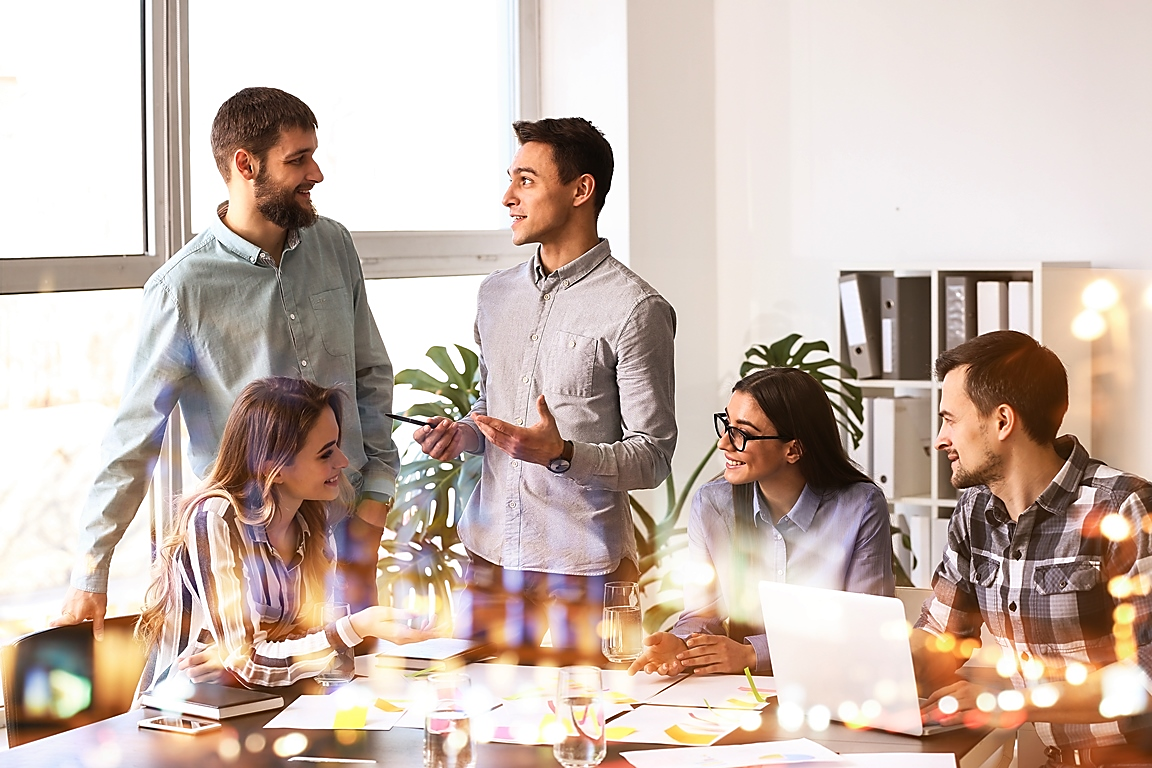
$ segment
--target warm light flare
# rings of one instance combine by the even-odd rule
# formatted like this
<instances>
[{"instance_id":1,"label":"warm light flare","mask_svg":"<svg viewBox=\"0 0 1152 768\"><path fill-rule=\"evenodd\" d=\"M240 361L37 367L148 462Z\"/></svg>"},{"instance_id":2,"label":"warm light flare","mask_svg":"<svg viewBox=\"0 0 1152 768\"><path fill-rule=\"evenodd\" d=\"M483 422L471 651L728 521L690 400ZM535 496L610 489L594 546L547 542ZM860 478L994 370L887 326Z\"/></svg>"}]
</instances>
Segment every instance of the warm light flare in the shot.
<instances>
[{"instance_id":1,"label":"warm light flare","mask_svg":"<svg viewBox=\"0 0 1152 768\"><path fill-rule=\"evenodd\" d=\"M1101 278L1089 284L1082 292L1081 299L1084 306L1097 312L1104 312L1112 308L1118 303L1120 296L1119 292L1115 285L1107 279Z\"/></svg>"},{"instance_id":2,"label":"warm light flare","mask_svg":"<svg viewBox=\"0 0 1152 768\"><path fill-rule=\"evenodd\" d=\"M959 703L957 699L950 695L946 695L937 702L937 707L943 714L948 715L953 714L959 710Z\"/></svg>"},{"instance_id":3,"label":"warm light flare","mask_svg":"<svg viewBox=\"0 0 1152 768\"><path fill-rule=\"evenodd\" d=\"M1116 542L1124 541L1130 538L1133 532L1129 521L1124 517L1117 513L1110 513L1103 518L1101 522L1101 533L1110 540Z\"/></svg>"},{"instance_id":4,"label":"warm light flare","mask_svg":"<svg viewBox=\"0 0 1152 768\"><path fill-rule=\"evenodd\" d=\"M977 708L982 712L989 713L995 710L997 705L997 698L995 694L988 692L983 692L977 696L976 703Z\"/></svg>"},{"instance_id":5,"label":"warm light flare","mask_svg":"<svg viewBox=\"0 0 1152 768\"><path fill-rule=\"evenodd\" d=\"M821 705L815 705L809 711L807 717L808 724L811 729L815 731L820 732L827 730L830 724L831 718L831 713L828 707Z\"/></svg>"},{"instance_id":6,"label":"warm light flare","mask_svg":"<svg viewBox=\"0 0 1152 768\"><path fill-rule=\"evenodd\" d=\"M1059 699L1059 691L1057 687L1052 685L1043 685L1031 691L1031 700L1034 705L1041 708L1047 708L1053 706Z\"/></svg>"},{"instance_id":7,"label":"warm light flare","mask_svg":"<svg viewBox=\"0 0 1152 768\"><path fill-rule=\"evenodd\" d=\"M1016 660L1012 655L1004 654L998 660L996 664L996 669L999 676L1003 678L1008 678L1017 672L1017 665Z\"/></svg>"},{"instance_id":8,"label":"warm light flare","mask_svg":"<svg viewBox=\"0 0 1152 768\"><path fill-rule=\"evenodd\" d=\"M298 732L294 732L281 737L277 738L273 744L273 751L277 756L285 758L294 756L300 754L308 747L309 741L307 737L303 734Z\"/></svg>"},{"instance_id":9,"label":"warm light flare","mask_svg":"<svg viewBox=\"0 0 1152 768\"><path fill-rule=\"evenodd\" d=\"M1010 712L1022 710L1025 704L1025 699L1022 693L1016 690L1006 690L999 693L997 697L997 703L1002 710Z\"/></svg>"},{"instance_id":10,"label":"warm light flare","mask_svg":"<svg viewBox=\"0 0 1152 768\"><path fill-rule=\"evenodd\" d=\"M1065 668L1065 679L1072 685L1077 686L1082 684L1086 681L1088 674L1088 668L1084 665L1078 662L1072 662Z\"/></svg>"},{"instance_id":11,"label":"warm light flare","mask_svg":"<svg viewBox=\"0 0 1152 768\"><path fill-rule=\"evenodd\" d=\"M1103 336L1107 329L1107 324L1103 316L1095 310L1085 309L1073 319L1071 327L1072 334L1078 339L1084 341L1093 341Z\"/></svg>"},{"instance_id":12,"label":"warm light flare","mask_svg":"<svg viewBox=\"0 0 1152 768\"><path fill-rule=\"evenodd\" d=\"M1037 681L1043 677L1045 669L1044 663L1038 659L1031 658L1021 665L1021 670L1025 678L1030 681Z\"/></svg>"}]
</instances>

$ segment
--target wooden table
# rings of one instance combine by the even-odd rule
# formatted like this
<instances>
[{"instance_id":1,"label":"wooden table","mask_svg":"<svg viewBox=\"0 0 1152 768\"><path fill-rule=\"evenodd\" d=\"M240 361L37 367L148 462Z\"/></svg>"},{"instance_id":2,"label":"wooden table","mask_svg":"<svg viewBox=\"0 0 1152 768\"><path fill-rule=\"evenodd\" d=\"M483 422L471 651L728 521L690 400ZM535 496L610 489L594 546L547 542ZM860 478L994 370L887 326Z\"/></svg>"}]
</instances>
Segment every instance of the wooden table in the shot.
<instances>
[{"instance_id":1,"label":"wooden table","mask_svg":"<svg viewBox=\"0 0 1152 768\"><path fill-rule=\"evenodd\" d=\"M273 752L276 740L294 731L262 728L277 712L265 712L223 721L221 729L197 736L138 729L137 721L158 714L155 710L141 709L0 753L0 766L65 767L151 768L165 766L196 768L259 768L266 766L301 768L314 764L288 761ZM1013 737L1013 732L1000 730L958 731L922 738L872 731L855 731L835 723L823 732L786 732L777 725L774 705L765 709L762 728L752 732L737 730L720 741L719 745L807 737L837 752L948 752L957 755L960 768L977 768ZM316 730L302 731L310 741L304 755L333 757L338 756L376 759L379 768L417 768L422 765L423 732L419 729L395 728L390 731L348 731ZM491 743L478 745L478 768L557 768L550 747ZM609 743L604 766L623 768L628 765L619 753L661 746Z\"/></svg>"}]
</instances>

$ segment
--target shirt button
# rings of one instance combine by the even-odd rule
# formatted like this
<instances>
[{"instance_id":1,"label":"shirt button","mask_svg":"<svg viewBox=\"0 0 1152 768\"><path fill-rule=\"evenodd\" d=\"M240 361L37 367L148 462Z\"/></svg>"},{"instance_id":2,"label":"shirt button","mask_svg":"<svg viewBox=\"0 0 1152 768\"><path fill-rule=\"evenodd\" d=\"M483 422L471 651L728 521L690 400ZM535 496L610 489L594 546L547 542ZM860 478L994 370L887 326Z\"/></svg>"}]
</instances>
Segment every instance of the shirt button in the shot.
<instances>
[{"instance_id":1,"label":"shirt button","mask_svg":"<svg viewBox=\"0 0 1152 768\"><path fill-rule=\"evenodd\" d=\"M514 468L518 468L520 464L521 463L517 460L513 460L510 465Z\"/></svg>"},{"instance_id":2,"label":"shirt button","mask_svg":"<svg viewBox=\"0 0 1152 768\"><path fill-rule=\"evenodd\" d=\"M538 341L539 337L538 334L533 333L531 336L531 340L534 341Z\"/></svg>"},{"instance_id":3,"label":"shirt button","mask_svg":"<svg viewBox=\"0 0 1152 768\"><path fill-rule=\"evenodd\" d=\"M543 299L546 301L550 300L551 297L550 294L544 294Z\"/></svg>"},{"instance_id":4,"label":"shirt button","mask_svg":"<svg viewBox=\"0 0 1152 768\"><path fill-rule=\"evenodd\" d=\"M306 360L302 360L301 362L301 366L303 367L307 367L308 365L308 361Z\"/></svg>"},{"instance_id":5,"label":"shirt button","mask_svg":"<svg viewBox=\"0 0 1152 768\"><path fill-rule=\"evenodd\" d=\"M1022 654L1021 652L1021 659L1026 662L1031 658L1027 652L1023 652Z\"/></svg>"},{"instance_id":6,"label":"shirt button","mask_svg":"<svg viewBox=\"0 0 1152 768\"><path fill-rule=\"evenodd\" d=\"M575 340L571 340L569 345L571 348L575 348L576 346L576 342Z\"/></svg>"},{"instance_id":7,"label":"shirt button","mask_svg":"<svg viewBox=\"0 0 1152 768\"><path fill-rule=\"evenodd\" d=\"M530 378L526 376L522 378L523 383L529 383L530 379Z\"/></svg>"},{"instance_id":8,"label":"shirt button","mask_svg":"<svg viewBox=\"0 0 1152 768\"><path fill-rule=\"evenodd\" d=\"M566 288L570 285L570 280L566 279L562 282L562 286Z\"/></svg>"},{"instance_id":9,"label":"shirt button","mask_svg":"<svg viewBox=\"0 0 1152 768\"><path fill-rule=\"evenodd\" d=\"M296 315L293 313L289 315L291 321L292 320L296 320Z\"/></svg>"},{"instance_id":10,"label":"shirt button","mask_svg":"<svg viewBox=\"0 0 1152 768\"><path fill-rule=\"evenodd\" d=\"M509 501L506 505L510 508L514 508L516 504L515 505L515 501Z\"/></svg>"},{"instance_id":11,"label":"shirt button","mask_svg":"<svg viewBox=\"0 0 1152 768\"><path fill-rule=\"evenodd\" d=\"M1018 550L1016 551L1015 551L1013 555L1014 559L1018 560L1021 559L1022 555L1022 551Z\"/></svg>"},{"instance_id":12,"label":"shirt button","mask_svg":"<svg viewBox=\"0 0 1152 768\"><path fill-rule=\"evenodd\" d=\"M522 425L523 423L523 419L518 417L515 421L516 424L518 425Z\"/></svg>"},{"instance_id":13,"label":"shirt button","mask_svg":"<svg viewBox=\"0 0 1152 768\"><path fill-rule=\"evenodd\" d=\"M1009 603L1009 610L1014 612L1017 608L1017 605L1015 601L1013 601Z\"/></svg>"},{"instance_id":14,"label":"shirt button","mask_svg":"<svg viewBox=\"0 0 1152 768\"><path fill-rule=\"evenodd\" d=\"M783 576L784 574L784 573L783 569L779 569L777 572L777 573L779 576Z\"/></svg>"}]
</instances>

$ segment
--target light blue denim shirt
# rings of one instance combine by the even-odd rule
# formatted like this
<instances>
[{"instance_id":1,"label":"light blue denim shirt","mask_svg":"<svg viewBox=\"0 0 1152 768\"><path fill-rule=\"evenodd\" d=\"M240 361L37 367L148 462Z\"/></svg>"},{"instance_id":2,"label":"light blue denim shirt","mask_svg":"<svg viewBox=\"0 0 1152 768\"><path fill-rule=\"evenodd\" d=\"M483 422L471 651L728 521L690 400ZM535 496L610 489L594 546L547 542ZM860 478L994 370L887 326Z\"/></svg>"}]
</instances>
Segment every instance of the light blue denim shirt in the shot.
<instances>
[{"instance_id":1,"label":"light blue denim shirt","mask_svg":"<svg viewBox=\"0 0 1152 768\"><path fill-rule=\"evenodd\" d=\"M348 478L363 490L393 496L399 460L385 413L392 407L393 369L366 299L361 265L348 230L323 216L311 228L289 232L279 268L258 247L235 234L223 223L224 203L207 231L195 236L145 283L140 335L120 406L102 445L102 466L82 511L79 559L72 573L72 586L89 591L105 592L111 555L143 499L170 415L177 402L188 428L192 469L202 478L214 459L230 409L242 388L256 378L274 375L301 377L325 386L338 386L347 394L340 444L349 461Z\"/></svg>"},{"instance_id":2,"label":"light blue denim shirt","mask_svg":"<svg viewBox=\"0 0 1152 768\"><path fill-rule=\"evenodd\" d=\"M706 584L693 580L685 585L685 610L671 631L682 639L693 633L725 635L723 623L727 618L758 628L759 632L741 639L755 647L758 672L770 673L771 667L757 585L761 580L840 590L893 596L895 584L891 563L892 543L887 502L878 486L862 481L839 489L821 493L806 485L794 507L774 525L758 486L753 496L754 523L759 541L750 543L754 555L746 573L737 574L732 551L735 526L732 485L720 477L701 487L694 497L688 525L690 559L711 569L715 577Z\"/></svg>"},{"instance_id":3,"label":"light blue denim shirt","mask_svg":"<svg viewBox=\"0 0 1152 768\"><path fill-rule=\"evenodd\" d=\"M461 421L476 431L484 457L482 476L460 522L460 535L467 549L508 569L579 575L599 575L612 572L624 558L638 560L627 490L656 487L667 477L677 437L674 396L674 310L652 287L610 255L609 243L604 241L555 272L545 276L539 257L489 276L479 288L476 337L481 353L481 396L472 411L528 427L539 421L536 400L543 393L562 437L575 443L569 471L555 475L544 466L516 460L486 442L469 418Z\"/></svg>"}]
</instances>

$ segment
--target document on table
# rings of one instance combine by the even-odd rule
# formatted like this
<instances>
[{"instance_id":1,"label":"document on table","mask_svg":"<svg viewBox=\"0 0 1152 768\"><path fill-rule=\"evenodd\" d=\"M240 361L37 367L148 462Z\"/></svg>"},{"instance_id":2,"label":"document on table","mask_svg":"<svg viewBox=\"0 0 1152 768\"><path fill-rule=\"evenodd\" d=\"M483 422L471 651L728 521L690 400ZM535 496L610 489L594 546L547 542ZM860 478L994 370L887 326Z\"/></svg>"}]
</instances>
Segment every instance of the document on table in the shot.
<instances>
[{"instance_id":1,"label":"document on table","mask_svg":"<svg viewBox=\"0 0 1152 768\"><path fill-rule=\"evenodd\" d=\"M623 714L606 725L606 736L609 741L637 743L666 744L677 746L709 746L741 725L746 724L753 729L760 725L760 716L759 712L682 707L646 705Z\"/></svg>"},{"instance_id":2,"label":"document on table","mask_svg":"<svg viewBox=\"0 0 1152 768\"><path fill-rule=\"evenodd\" d=\"M763 709L768 702L758 702L745 675L719 674L715 675L692 675L650 698L647 703L670 706L685 706L753 710ZM757 693L766 699L775 695L774 678L767 676L753 676Z\"/></svg>"},{"instance_id":3,"label":"document on table","mask_svg":"<svg viewBox=\"0 0 1152 768\"><path fill-rule=\"evenodd\" d=\"M824 761L839 761L842 757L826 747L807 739L707 747L693 747L625 752L621 755L636 768L740 768L744 766L782 765L811 763L830 764Z\"/></svg>"},{"instance_id":4,"label":"document on table","mask_svg":"<svg viewBox=\"0 0 1152 768\"><path fill-rule=\"evenodd\" d=\"M473 735L482 740L530 745L552 745L564 731L564 725L557 719L554 703L550 697L509 701L487 714L485 719L486 729L473 721ZM631 709L630 705L606 702L603 715L605 721ZM607 728L611 730L613 723L609 723Z\"/></svg>"},{"instance_id":5,"label":"document on table","mask_svg":"<svg viewBox=\"0 0 1152 768\"><path fill-rule=\"evenodd\" d=\"M381 700L365 700L358 697L339 697L335 695L301 695L273 718L263 727L305 730L311 729L320 730L348 729L363 730L390 730L406 711Z\"/></svg>"},{"instance_id":6,"label":"document on table","mask_svg":"<svg viewBox=\"0 0 1152 768\"><path fill-rule=\"evenodd\" d=\"M465 670L470 676L473 687L482 686L497 698L506 701L543 698L547 699L555 696L559 669L554 667L524 666L490 663L469 664ZM648 701L659 692L674 684L678 679L645 673L629 676L626 670L606 670L601 673L607 701L611 703L631 705Z\"/></svg>"}]
</instances>

